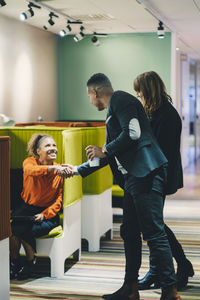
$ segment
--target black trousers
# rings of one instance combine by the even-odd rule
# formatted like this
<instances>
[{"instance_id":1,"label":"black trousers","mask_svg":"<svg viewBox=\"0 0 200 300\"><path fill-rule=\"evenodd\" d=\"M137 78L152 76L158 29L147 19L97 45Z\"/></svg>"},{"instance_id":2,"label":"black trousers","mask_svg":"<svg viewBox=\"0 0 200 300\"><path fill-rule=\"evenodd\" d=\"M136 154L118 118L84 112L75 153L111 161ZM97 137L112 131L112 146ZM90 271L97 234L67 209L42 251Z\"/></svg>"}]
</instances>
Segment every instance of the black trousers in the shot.
<instances>
[{"instance_id":1,"label":"black trousers","mask_svg":"<svg viewBox=\"0 0 200 300\"><path fill-rule=\"evenodd\" d=\"M35 238L37 238L48 234L51 230L59 225L59 216L57 215L51 219L45 220L41 223L35 222L32 220L25 217L30 217L42 212L46 207L41 207L30 205L26 203L23 203L21 207L14 211L11 217L12 218L13 216L13 220L11 224L12 230L12 234L20 238L26 242L30 245L31 245L35 252L36 252L36 243ZM19 217L21 218L16 218L14 217Z\"/></svg>"},{"instance_id":2,"label":"black trousers","mask_svg":"<svg viewBox=\"0 0 200 300\"><path fill-rule=\"evenodd\" d=\"M125 282L131 282L137 280L141 262L141 249L142 245L141 238L141 233L147 242L151 252L155 258L155 262L161 282L161 287L167 287L176 284L176 277L174 269L171 251L164 227L163 214L163 198L164 178L162 178L162 174L155 175L147 180L137 181L133 176L125 176L125 193L123 205L123 222L121 226L121 236L124 241L126 263L125 274Z\"/></svg>"},{"instance_id":3,"label":"black trousers","mask_svg":"<svg viewBox=\"0 0 200 300\"><path fill-rule=\"evenodd\" d=\"M176 237L170 228L165 224L164 227L169 243L172 253L172 255L175 259L177 263L181 265L185 261L186 257L182 247L181 245L176 238ZM150 252L150 273L154 275L158 274L157 273L157 268L154 255ZM165 201L165 196L164 199Z\"/></svg>"}]
</instances>

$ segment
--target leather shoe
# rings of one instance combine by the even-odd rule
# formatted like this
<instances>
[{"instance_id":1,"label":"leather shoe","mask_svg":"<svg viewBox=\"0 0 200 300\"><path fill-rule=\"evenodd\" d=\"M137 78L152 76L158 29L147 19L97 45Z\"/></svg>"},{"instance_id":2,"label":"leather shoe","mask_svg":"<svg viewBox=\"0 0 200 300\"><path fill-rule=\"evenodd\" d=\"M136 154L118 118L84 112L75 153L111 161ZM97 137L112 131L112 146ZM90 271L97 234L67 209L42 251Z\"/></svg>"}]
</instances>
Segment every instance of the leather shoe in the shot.
<instances>
[{"instance_id":1,"label":"leather shoe","mask_svg":"<svg viewBox=\"0 0 200 300\"><path fill-rule=\"evenodd\" d=\"M183 289L187 286L188 280L189 277L193 277L194 275L194 271L193 267L191 263L187 258L184 263L179 264L177 268L177 289L179 290Z\"/></svg>"},{"instance_id":2,"label":"leather shoe","mask_svg":"<svg viewBox=\"0 0 200 300\"><path fill-rule=\"evenodd\" d=\"M160 284L159 279L157 275L153 274L149 271L143 278L138 281L138 289L141 290L145 290L153 288L160 288Z\"/></svg>"},{"instance_id":3,"label":"leather shoe","mask_svg":"<svg viewBox=\"0 0 200 300\"><path fill-rule=\"evenodd\" d=\"M177 290L175 286L168 286L170 287L162 288L162 294L160 300L182 300L180 296L179 294L178 296Z\"/></svg>"},{"instance_id":4,"label":"leather shoe","mask_svg":"<svg viewBox=\"0 0 200 300\"><path fill-rule=\"evenodd\" d=\"M19 271L21 267L20 260L19 258L15 259L12 259L10 262L10 280L16 279Z\"/></svg>"},{"instance_id":5,"label":"leather shoe","mask_svg":"<svg viewBox=\"0 0 200 300\"><path fill-rule=\"evenodd\" d=\"M30 278L32 268L35 262L35 259L30 261L26 260L24 266L22 266L17 275L17 280L25 280L29 278Z\"/></svg>"},{"instance_id":6,"label":"leather shoe","mask_svg":"<svg viewBox=\"0 0 200 300\"><path fill-rule=\"evenodd\" d=\"M122 287L118 290L112 294L107 294L102 296L103 299L110 300L140 300L140 298L138 290L138 284L136 280L135 282L131 283L124 283Z\"/></svg>"}]
</instances>

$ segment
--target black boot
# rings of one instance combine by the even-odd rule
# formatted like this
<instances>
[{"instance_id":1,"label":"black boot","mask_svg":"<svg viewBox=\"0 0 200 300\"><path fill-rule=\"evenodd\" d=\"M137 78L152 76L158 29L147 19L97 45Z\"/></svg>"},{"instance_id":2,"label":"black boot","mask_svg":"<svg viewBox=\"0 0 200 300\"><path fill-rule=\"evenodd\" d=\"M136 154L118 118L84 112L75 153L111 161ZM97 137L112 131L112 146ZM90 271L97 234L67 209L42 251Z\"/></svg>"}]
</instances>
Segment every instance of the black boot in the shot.
<instances>
[{"instance_id":1,"label":"black boot","mask_svg":"<svg viewBox=\"0 0 200 300\"><path fill-rule=\"evenodd\" d=\"M20 258L16 258L18 259L11 259L10 264L10 280L16 279L19 271L21 267L20 260Z\"/></svg>"},{"instance_id":2,"label":"black boot","mask_svg":"<svg viewBox=\"0 0 200 300\"><path fill-rule=\"evenodd\" d=\"M140 298L138 290L138 284L136 280L135 282L131 283L124 283L122 287L118 290L112 294L107 294L102 296L103 299L110 300L140 300Z\"/></svg>"},{"instance_id":3,"label":"black boot","mask_svg":"<svg viewBox=\"0 0 200 300\"><path fill-rule=\"evenodd\" d=\"M179 290L184 289L187 285L188 281L188 277L193 277L194 275L194 271L193 267L191 263L187 258L184 263L179 264L177 270L177 289Z\"/></svg>"},{"instance_id":4,"label":"black boot","mask_svg":"<svg viewBox=\"0 0 200 300\"><path fill-rule=\"evenodd\" d=\"M182 300L180 296L179 294L178 296L177 290L175 286L168 286L170 287L162 288L162 294L160 300Z\"/></svg>"},{"instance_id":5,"label":"black boot","mask_svg":"<svg viewBox=\"0 0 200 300\"><path fill-rule=\"evenodd\" d=\"M155 274L153 274L149 271L143 278L138 281L138 286L139 290L144 290L154 288L160 288L160 284L158 276Z\"/></svg>"},{"instance_id":6,"label":"black boot","mask_svg":"<svg viewBox=\"0 0 200 300\"><path fill-rule=\"evenodd\" d=\"M25 280L31 277L31 274L32 268L35 263L35 257L34 259L30 261L26 260L24 264L24 266L22 266L18 273L17 278L17 280Z\"/></svg>"}]
</instances>

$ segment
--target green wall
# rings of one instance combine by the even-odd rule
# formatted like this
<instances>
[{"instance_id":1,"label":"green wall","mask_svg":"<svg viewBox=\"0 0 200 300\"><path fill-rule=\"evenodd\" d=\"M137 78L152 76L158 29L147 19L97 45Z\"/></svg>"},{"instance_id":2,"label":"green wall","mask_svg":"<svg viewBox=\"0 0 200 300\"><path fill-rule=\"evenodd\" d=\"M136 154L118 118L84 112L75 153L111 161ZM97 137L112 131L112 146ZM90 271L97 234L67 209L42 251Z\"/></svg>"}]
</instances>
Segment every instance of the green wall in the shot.
<instances>
[{"instance_id":1,"label":"green wall","mask_svg":"<svg viewBox=\"0 0 200 300\"><path fill-rule=\"evenodd\" d=\"M105 73L110 79L115 90L124 90L133 94L133 79L139 74L146 71L153 70L159 73L166 85L168 92L170 92L170 80L171 34L167 33L164 39L158 39L156 33L144 33L140 34L122 34L112 35L106 38L99 38L101 44L97 47L92 44L91 37L88 36L78 43L74 42L73 37L69 36L59 40L58 45L58 69L59 117L60 120L104 120L106 115L106 111L100 112L90 104L86 91L86 82L92 74L100 72Z\"/></svg>"}]
</instances>

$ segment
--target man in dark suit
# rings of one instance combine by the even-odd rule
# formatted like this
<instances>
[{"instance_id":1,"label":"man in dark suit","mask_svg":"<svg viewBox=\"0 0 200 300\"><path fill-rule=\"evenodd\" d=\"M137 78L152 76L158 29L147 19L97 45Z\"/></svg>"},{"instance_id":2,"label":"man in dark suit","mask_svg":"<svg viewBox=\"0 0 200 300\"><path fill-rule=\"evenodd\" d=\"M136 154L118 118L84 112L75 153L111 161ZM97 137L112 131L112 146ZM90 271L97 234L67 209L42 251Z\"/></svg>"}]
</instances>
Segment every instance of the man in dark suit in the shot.
<instances>
[{"instance_id":1,"label":"man in dark suit","mask_svg":"<svg viewBox=\"0 0 200 300\"><path fill-rule=\"evenodd\" d=\"M126 264L124 283L118 291L110 295L104 295L103 298L113 300L139 300L139 296L137 280L141 261L141 233L156 258L156 262L161 280L162 293L161 300L167 300L182 299L178 295L175 288L176 280L170 247L164 230L163 213L163 193L166 176L166 170L167 160L158 145L154 138L147 118L142 105L138 99L127 93L122 91L118 91L114 92L110 80L103 74L99 73L92 76L87 82L88 94L91 103L99 110L108 109L106 124L107 133L105 146L102 148L90 144L86 149L88 159L91 160L95 157L100 157L100 167L89 168L89 162L80 165L77 169L78 173L84 177L90 174L94 171L109 163L116 181L120 186L124 188L125 194L123 208L123 223L120 230L124 241Z\"/></svg>"}]
</instances>

